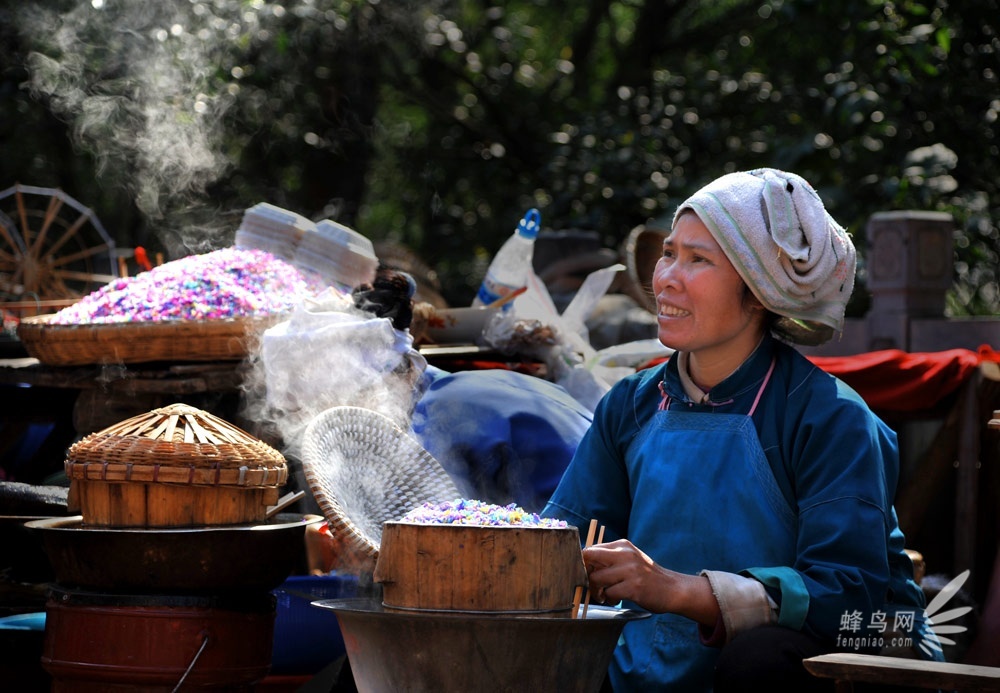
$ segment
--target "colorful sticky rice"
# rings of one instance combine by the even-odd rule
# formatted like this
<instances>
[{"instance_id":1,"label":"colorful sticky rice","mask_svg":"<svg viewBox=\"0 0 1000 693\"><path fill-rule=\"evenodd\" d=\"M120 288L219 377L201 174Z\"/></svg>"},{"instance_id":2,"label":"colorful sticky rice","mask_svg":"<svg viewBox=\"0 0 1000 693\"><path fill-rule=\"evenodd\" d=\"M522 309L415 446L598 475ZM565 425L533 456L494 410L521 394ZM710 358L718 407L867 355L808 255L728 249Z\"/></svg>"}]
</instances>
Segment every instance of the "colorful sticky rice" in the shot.
<instances>
[{"instance_id":1,"label":"colorful sticky rice","mask_svg":"<svg viewBox=\"0 0 1000 693\"><path fill-rule=\"evenodd\" d=\"M93 324L185 320L215 320L266 316L286 312L301 298L318 293L323 287L308 279L295 267L267 252L255 249L224 248L204 254L188 256L159 266L131 277L117 279L55 314L49 324Z\"/></svg>"},{"instance_id":2,"label":"colorful sticky rice","mask_svg":"<svg viewBox=\"0 0 1000 693\"><path fill-rule=\"evenodd\" d=\"M402 522L421 524L450 524L484 526L508 526L525 527L564 528L568 526L565 521L551 518L542 518L536 513L531 513L514 504L503 506L486 503L482 501L461 499L456 501L435 503L429 502L411 510L402 518Z\"/></svg>"}]
</instances>

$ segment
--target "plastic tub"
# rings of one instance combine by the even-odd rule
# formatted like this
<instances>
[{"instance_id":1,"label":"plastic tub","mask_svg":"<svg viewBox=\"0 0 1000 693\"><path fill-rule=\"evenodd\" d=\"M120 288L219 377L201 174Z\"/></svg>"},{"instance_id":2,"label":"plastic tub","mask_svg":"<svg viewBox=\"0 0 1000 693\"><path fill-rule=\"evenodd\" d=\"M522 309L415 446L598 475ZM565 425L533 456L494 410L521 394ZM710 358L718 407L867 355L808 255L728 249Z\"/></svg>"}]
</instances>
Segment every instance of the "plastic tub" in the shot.
<instances>
[{"instance_id":1,"label":"plastic tub","mask_svg":"<svg viewBox=\"0 0 1000 693\"><path fill-rule=\"evenodd\" d=\"M0 618L0 630L20 630L41 632L45 630L46 612L37 612L35 613L29 613L13 615Z\"/></svg>"},{"instance_id":2,"label":"plastic tub","mask_svg":"<svg viewBox=\"0 0 1000 693\"><path fill-rule=\"evenodd\" d=\"M43 611L6 616L0 619L0 689L12 691L50 691L52 680L41 664L46 615Z\"/></svg>"},{"instance_id":3,"label":"plastic tub","mask_svg":"<svg viewBox=\"0 0 1000 693\"><path fill-rule=\"evenodd\" d=\"M271 673L279 675L298 674L315 674L332 662L345 654L345 648L338 622L334 613L311 606L312 601L355 597L358 593L358 579L356 575L342 575L333 574L320 576L292 576L272 592L277 599Z\"/></svg>"}]
</instances>

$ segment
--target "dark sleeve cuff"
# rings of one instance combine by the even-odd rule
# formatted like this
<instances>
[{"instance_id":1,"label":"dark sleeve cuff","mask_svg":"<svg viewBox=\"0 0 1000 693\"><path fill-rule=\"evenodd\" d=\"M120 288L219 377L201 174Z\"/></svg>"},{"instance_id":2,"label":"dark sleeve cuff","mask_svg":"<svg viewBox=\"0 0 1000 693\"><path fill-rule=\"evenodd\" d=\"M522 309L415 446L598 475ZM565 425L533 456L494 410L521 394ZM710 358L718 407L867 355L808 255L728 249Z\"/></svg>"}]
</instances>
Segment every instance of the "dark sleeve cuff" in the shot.
<instances>
[{"instance_id":1,"label":"dark sleeve cuff","mask_svg":"<svg viewBox=\"0 0 1000 693\"><path fill-rule=\"evenodd\" d=\"M713 628L710 628L702 624L698 624L699 639L704 646L721 648L726 642L726 631L721 612Z\"/></svg>"}]
</instances>

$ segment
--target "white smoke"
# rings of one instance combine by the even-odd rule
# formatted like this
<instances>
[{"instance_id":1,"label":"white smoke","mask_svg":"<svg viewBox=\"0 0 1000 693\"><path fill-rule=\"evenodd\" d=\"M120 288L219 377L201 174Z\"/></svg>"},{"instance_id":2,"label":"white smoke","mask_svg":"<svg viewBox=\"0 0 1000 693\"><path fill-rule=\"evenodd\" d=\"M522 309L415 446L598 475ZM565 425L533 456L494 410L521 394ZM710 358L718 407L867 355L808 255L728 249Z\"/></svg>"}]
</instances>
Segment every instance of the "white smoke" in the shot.
<instances>
[{"instance_id":1,"label":"white smoke","mask_svg":"<svg viewBox=\"0 0 1000 693\"><path fill-rule=\"evenodd\" d=\"M269 422L290 458L301 459L302 438L309 423L322 412L334 406L357 406L375 411L390 419L403 430L409 429L410 414L416 398L414 383L423 371L420 361L412 363L412 337L407 333L395 330L388 319L375 317L354 307L351 297L332 289L313 299L307 299L296 308L290 318L266 331L260 341L260 351L251 361L251 368L246 378L247 400L246 418L259 422Z\"/></svg>"},{"instance_id":2,"label":"white smoke","mask_svg":"<svg viewBox=\"0 0 1000 693\"><path fill-rule=\"evenodd\" d=\"M129 190L142 214L164 235L175 235L188 252L200 252L220 246L220 235L231 232L234 225L223 222L206 197L206 188L228 170L231 163L222 152L221 121L234 101L234 90L220 87L218 49L210 38L216 36L221 18L192 10L192 4L183 0L159 0L153 3L92 1L78 4L64 14L26 2L16 18L26 37L41 37L27 60L33 95L47 100L53 112L71 125L75 145L95 156L100 177Z\"/></svg>"}]
</instances>

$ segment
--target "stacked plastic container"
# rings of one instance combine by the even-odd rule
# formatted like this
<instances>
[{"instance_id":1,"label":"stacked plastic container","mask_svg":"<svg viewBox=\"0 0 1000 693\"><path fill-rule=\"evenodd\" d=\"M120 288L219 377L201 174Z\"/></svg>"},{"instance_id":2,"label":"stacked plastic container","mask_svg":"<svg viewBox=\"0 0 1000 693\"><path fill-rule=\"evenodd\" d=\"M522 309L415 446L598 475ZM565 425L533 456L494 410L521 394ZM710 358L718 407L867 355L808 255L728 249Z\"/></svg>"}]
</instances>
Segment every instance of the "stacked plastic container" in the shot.
<instances>
[{"instance_id":1,"label":"stacked plastic container","mask_svg":"<svg viewBox=\"0 0 1000 693\"><path fill-rule=\"evenodd\" d=\"M258 203L245 211L241 224L236 233L234 245L240 248L254 248L268 252L293 264L301 270L317 275L324 282L346 292L362 284L373 281L378 264L372 242L357 231L328 219L315 223L297 213L266 203Z\"/></svg>"},{"instance_id":2,"label":"stacked plastic container","mask_svg":"<svg viewBox=\"0 0 1000 693\"><path fill-rule=\"evenodd\" d=\"M306 232L314 228L314 224L303 216L267 203L259 203L245 211L241 224L236 234L234 246L241 248L254 248L266 251L284 260L292 261L295 251Z\"/></svg>"},{"instance_id":3,"label":"stacked plastic container","mask_svg":"<svg viewBox=\"0 0 1000 693\"><path fill-rule=\"evenodd\" d=\"M369 239L354 230L330 220L322 220L305 233L298 244L291 262L302 270L313 272L342 290L348 291L356 286L373 281L378 264L373 245Z\"/></svg>"}]
</instances>

